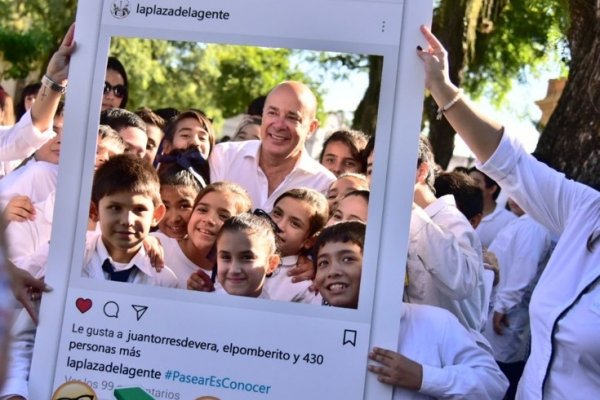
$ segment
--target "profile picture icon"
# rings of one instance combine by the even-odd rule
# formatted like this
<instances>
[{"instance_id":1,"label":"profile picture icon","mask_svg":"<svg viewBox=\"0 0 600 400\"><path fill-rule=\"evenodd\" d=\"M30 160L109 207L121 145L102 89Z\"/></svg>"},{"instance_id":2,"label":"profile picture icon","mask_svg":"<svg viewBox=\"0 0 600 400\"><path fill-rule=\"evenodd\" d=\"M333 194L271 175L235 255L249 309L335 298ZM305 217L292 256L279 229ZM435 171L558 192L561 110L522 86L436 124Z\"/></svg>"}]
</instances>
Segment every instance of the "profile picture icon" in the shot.
<instances>
[{"instance_id":1,"label":"profile picture icon","mask_svg":"<svg viewBox=\"0 0 600 400\"><path fill-rule=\"evenodd\" d=\"M220 400L219 398L212 396L202 396L195 399L196 400Z\"/></svg>"},{"instance_id":2,"label":"profile picture icon","mask_svg":"<svg viewBox=\"0 0 600 400\"><path fill-rule=\"evenodd\" d=\"M81 381L68 381L59 386L55 391L50 400L98 400L97 396L93 389L88 385Z\"/></svg>"}]
</instances>

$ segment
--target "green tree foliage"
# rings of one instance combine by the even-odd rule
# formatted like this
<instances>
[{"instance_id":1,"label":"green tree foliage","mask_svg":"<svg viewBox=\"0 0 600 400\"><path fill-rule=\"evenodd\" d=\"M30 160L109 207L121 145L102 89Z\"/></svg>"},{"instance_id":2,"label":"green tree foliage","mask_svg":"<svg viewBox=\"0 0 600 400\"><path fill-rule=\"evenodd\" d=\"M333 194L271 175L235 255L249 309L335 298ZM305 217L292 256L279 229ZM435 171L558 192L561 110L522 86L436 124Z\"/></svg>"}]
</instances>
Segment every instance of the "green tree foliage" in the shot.
<instances>
[{"instance_id":1,"label":"green tree foliage","mask_svg":"<svg viewBox=\"0 0 600 400\"><path fill-rule=\"evenodd\" d=\"M291 64L292 50L230 45L224 45L128 38L114 38L111 43L110 53L118 58L125 66L130 84L130 92L128 108L134 109L143 106L148 106L152 108L173 107L180 109L196 108L204 111L219 124L223 119L245 112L248 105L254 98L266 94L279 82L290 79L306 82L320 96L320 89L310 78Z\"/></svg>"},{"instance_id":2,"label":"green tree foliage","mask_svg":"<svg viewBox=\"0 0 600 400\"><path fill-rule=\"evenodd\" d=\"M8 65L1 72L3 78L10 78L23 79L32 71L37 71L40 77L52 53L58 46L63 36L75 15L76 0L0 0L0 56Z\"/></svg>"},{"instance_id":3,"label":"green tree foliage","mask_svg":"<svg viewBox=\"0 0 600 400\"><path fill-rule=\"evenodd\" d=\"M566 37L569 22L567 8L563 0L489 0L484 3L478 18L477 34L468 45L474 50L468 60L463 85L468 92L475 97L487 92L494 93L493 99L499 106L515 80L522 80L525 67L534 72L537 66L549 61L568 61Z\"/></svg>"}]
</instances>

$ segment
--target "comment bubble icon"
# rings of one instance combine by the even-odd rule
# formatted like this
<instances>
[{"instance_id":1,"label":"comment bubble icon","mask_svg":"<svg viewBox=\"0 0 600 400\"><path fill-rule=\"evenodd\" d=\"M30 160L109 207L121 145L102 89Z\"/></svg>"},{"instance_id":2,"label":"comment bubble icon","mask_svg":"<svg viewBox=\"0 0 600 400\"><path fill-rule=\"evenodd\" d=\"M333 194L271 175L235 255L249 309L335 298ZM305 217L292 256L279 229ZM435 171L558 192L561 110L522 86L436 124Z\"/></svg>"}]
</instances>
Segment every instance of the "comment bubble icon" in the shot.
<instances>
[{"instance_id":1,"label":"comment bubble icon","mask_svg":"<svg viewBox=\"0 0 600 400\"><path fill-rule=\"evenodd\" d=\"M118 318L119 312L119 306L116 302L112 301L108 301L104 304L103 311L105 315L106 316L110 318Z\"/></svg>"}]
</instances>

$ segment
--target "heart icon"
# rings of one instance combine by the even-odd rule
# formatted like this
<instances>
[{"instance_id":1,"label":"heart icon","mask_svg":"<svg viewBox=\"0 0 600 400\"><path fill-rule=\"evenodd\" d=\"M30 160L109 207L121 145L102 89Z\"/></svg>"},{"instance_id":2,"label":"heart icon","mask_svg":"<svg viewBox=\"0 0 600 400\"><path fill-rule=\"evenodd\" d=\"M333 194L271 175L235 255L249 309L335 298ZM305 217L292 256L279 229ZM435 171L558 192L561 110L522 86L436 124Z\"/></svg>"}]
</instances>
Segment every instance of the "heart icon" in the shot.
<instances>
[{"instance_id":1,"label":"heart icon","mask_svg":"<svg viewBox=\"0 0 600 400\"><path fill-rule=\"evenodd\" d=\"M90 299L78 298L76 301L76 307L82 314L90 310L92 306L92 300Z\"/></svg>"}]
</instances>

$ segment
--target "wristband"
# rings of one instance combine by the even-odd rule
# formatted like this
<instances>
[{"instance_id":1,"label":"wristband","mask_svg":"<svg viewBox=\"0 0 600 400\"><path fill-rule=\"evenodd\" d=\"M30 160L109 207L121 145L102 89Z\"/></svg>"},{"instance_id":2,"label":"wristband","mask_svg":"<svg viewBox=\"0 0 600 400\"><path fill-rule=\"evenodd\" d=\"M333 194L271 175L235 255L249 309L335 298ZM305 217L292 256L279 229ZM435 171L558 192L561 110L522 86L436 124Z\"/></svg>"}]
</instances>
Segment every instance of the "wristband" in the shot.
<instances>
[{"instance_id":1,"label":"wristband","mask_svg":"<svg viewBox=\"0 0 600 400\"><path fill-rule=\"evenodd\" d=\"M450 109L453 106L460 100L463 94L463 90L459 88L454 98L448 103L444 106L438 108L436 118L437 120L441 120L443 113Z\"/></svg>"},{"instance_id":2,"label":"wristband","mask_svg":"<svg viewBox=\"0 0 600 400\"><path fill-rule=\"evenodd\" d=\"M65 84L64 86L56 82L51 79L46 75L44 75L41 81L43 85L47 87L51 90L58 93L63 94L66 92L67 87Z\"/></svg>"}]
</instances>

